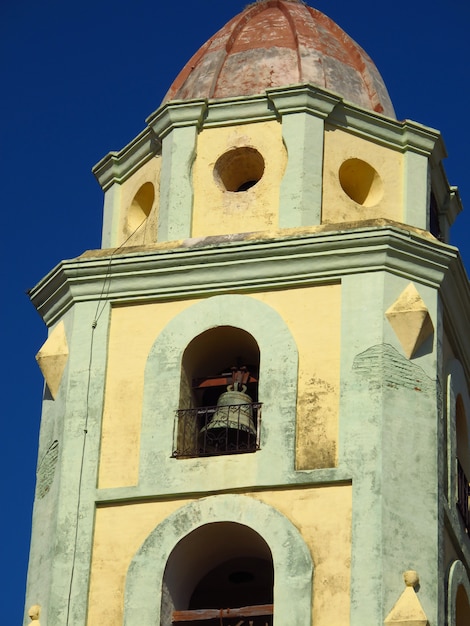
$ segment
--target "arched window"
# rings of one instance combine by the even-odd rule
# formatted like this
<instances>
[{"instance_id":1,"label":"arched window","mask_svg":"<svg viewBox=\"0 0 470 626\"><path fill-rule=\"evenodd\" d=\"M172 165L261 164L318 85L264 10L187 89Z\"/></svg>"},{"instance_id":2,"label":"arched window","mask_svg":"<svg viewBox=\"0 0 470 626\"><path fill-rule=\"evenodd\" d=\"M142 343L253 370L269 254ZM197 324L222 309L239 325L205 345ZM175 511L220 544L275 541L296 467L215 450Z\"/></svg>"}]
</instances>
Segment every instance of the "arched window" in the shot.
<instances>
[{"instance_id":1,"label":"arched window","mask_svg":"<svg viewBox=\"0 0 470 626\"><path fill-rule=\"evenodd\" d=\"M469 484L470 470L470 451L467 424L463 401L461 395L458 395L456 402L456 436L457 458L457 506L468 532L470 531L470 515L469 508L470 488Z\"/></svg>"},{"instance_id":2,"label":"arched window","mask_svg":"<svg viewBox=\"0 0 470 626\"><path fill-rule=\"evenodd\" d=\"M467 596L466 591L463 585L459 585L456 596L456 604L455 608L456 614L456 620L455 622L456 626L468 626L470 623L470 605L469 600Z\"/></svg>"},{"instance_id":3,"label":"arched window","mask_svg":"<svg viewBox=\"0 0 470 626\"><path fill-rule=\"evenodd\" d=\"M450 508L449 512L456 532L470 533L470 509L469 505L470 489L469 483L470 475L470 443L469 439L470 431L470 396L468 392L468 385L465 372L459 360L454 359L449 362L447 369L448 373L447 384L447 422L446 426L447 438L446 454L448 471L447 475L448 501Z\"/></svg>"},{"instance_id":4,"label":"arched window","mask_svg":"<svg viewBox=\"0 0 470 626\"><path fill-rule=\"evenodd\" d=\"M184 352L182 362L179 407L177 411L173 457L187 457L254 452L259 446L260 404L258 400L258 389L260 354L258 345L252 335L242 329L229 326L218 326L202 333L191 341Z\"/></svg>"},{"instance_id":5,"label":"arched window","mask_svg":"<svg viewBox=\"0 0 470 626\"><path fill-rule=\"evenodd\" d=\"M189 534L176 545L167 562L163 580L161 619L161 626L180 625L211 626L220 624L221 618L226 626L242 623L263 626L272 624L273 606L273 586L274 572L271 552L268 545L260 535L246 525L230 522L217 522L203 525Z\"/></svg>"},{"instance_id":6,"label":"arched window","mask_svg":"<svg viewBox=\"0 0 470 626\"><path fill-rule=\"evenodd\" d=\"M470 623L470 605L469 601L470 595L470 582L466 568L461 560L456 560L451 565L449 569L447 596L447 622L448 626L468 626Z\"/></svg>"}]
</instances>

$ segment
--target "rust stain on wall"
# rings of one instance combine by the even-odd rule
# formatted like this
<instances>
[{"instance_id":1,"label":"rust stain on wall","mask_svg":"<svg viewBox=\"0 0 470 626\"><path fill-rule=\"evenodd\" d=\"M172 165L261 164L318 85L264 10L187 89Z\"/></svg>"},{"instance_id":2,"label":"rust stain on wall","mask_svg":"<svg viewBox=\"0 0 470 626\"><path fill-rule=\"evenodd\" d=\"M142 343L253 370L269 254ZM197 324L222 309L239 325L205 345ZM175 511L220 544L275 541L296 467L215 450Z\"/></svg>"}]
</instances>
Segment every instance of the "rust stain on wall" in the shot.
<instances>
[{"instance_id":1,"label":"rust stain on wall","mask_svg":"<svg viewBox=\"0 0 470 626\"><path fill-rule=\"evenodd\" d=\"M336 397L336 390L333 385L318 377L311 377L304 386L305 390L299 395L298 404L297 427L297 453L296 463L297 469L314 469L332 467L336 467L337 438L335 437L337 417L333 412L331 399ZM334 419L335 426L331 427Z\"/></svg>"}]
</instances>

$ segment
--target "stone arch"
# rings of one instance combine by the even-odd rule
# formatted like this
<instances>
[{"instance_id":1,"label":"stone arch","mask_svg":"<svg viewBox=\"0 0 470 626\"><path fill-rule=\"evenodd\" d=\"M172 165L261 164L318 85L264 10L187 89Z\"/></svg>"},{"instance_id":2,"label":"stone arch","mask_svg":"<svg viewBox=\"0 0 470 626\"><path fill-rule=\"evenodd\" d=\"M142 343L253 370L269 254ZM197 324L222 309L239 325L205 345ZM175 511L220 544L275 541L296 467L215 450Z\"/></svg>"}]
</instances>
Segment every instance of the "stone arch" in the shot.
<instances>
[{"instance_id":1,"label":"stone arch","mask_svg":"<svg viewBox=\"0 0 470 626\"><path fill-rule=\"evenodd\" d=\"M452 564L449 570L447 598L447 618L449 626L466 626L470 621L470 580L467 572L463 564L460 560L456 560Z\"/></svg>"},{"instance_id":2,"label":"stone arch","mask_svg":"<svg viewBox=\"0 0 470 626\"><path fill-rule=\"evenodd\" d=\"M217 326L197 335L185 349L182 360L180 383L180 397L173 456L179 458L253 452L257 449L258 422L261 418L261 407L258 403L259 363L259 347L253 336L244 330L230 326Z\"/></svg>"},{"instance_id":3,"label":"stone arch","mask_svg":"<svg viewBox=\"0 0 470 626\"><path fill-rule=\"evenodd\" d=\"M461 424L461 429L470 434L470 399L464 370L460 362L454 359L450 363L448 367L446 408L447 418L447 451L448 473L448 498L452 512L454 509L453 504L457 496L457 470L456 466L457 452L457 424L458 420L465 419L465 424ZM459 409L459 416L457 413Z\"/></svg>"},{"instance_id":4,"label":"stone arch","mask_svg":"<svg viewBox=\"0 0 470 626\"><path fill-rule=\"evenodd\" d=\"M170 624L173 611L216 609L231 609L246 606L273 604L273 569L272 554L265 540L251 528L242 523L228 522L212 522L200 526L185 536L173 549L167 561L164 574L162 593L161 623L166 626Z\"/></svg>"},{"instance_id":5,"label":"stone arch","mask_svg":"<svg viewBox=\"0 0 470 626\"><path fill-rule=\"evenodd\" d=\"M282 462L288 462L293 468L295 449L295 415L296 411L298 356L297 346L289 329L279 313L269 305L253 297L242 295L223 295L209 298L192 305L173 318L162 331L154 343L148 357L145 371L140 459L140 484L150 483L155 484L164 470L168 477L173 470L169 465L175 459L170 459L174 439L175 413L179 406L182 359L185 349L194 338L205 331L218 326L232 326L246 331L257 341L260 353L259 367L260 371L259 398L264 405L260 446L271 449Z\"/></svg>"},{"instance_id":6,"label":"stone arch","mask_svg":"<svg viewBox=\"0 0 470 626\"><path fill-rule=\"evenodd\" d=\"M198 500L182 507L167 518L153 530L136 553L128 569L125 591L124 626L154 626L161 623L161 596L165 568L171 554L179 542L190 533L203 525L218 522L241 522L262 537L271 551L274 569L274 625L291 624L298 626L311 626L313 563L309 550L298 530L286 517L270 506L248 496L238 495L218 495Z\"/></svg>"}]
</instances>

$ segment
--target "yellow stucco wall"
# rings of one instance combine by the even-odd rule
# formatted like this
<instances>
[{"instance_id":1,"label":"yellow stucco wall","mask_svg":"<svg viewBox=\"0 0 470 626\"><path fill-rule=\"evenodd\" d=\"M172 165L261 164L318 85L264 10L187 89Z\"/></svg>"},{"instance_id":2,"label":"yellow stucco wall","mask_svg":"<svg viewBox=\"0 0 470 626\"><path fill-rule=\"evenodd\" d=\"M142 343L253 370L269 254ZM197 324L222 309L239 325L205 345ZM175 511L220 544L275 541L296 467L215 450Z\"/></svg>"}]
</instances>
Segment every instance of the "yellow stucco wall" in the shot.
<instances>
[{"instance_id":1,"label":"yellow stucco wall","mask_svg":"<svg viewBox=\"0 0 470 626\"><path fill-rule=\"evenodd\" d=\"M339 395L341 318L341 284L331 284L279 292L267 292L255 296L270 305L280 313L293 335L299 352L298 388L296 430L296 469L309 469L336 466L337 457Z\"/></svg>"},{"instance_id":2,"label":"yellow stucco wall","mask_svg":"<svg viewBox=\"0 0 470 626\"><path fill-rule=\"evenodd\" d=\"M157 238L157 228L159 197L161 157L154 157L141 167L120 186L119 203L119 215L117 244L131 246L146 244L155 242ZM148 211L147 220L144 211Z\"/></svg>"},{"instance_id":3,"label":"yellow stucco wall","mask_svg":"<svg viewBox=\"0 0 470 626\"><path fill-rule=\"evenodd\" d=\"M293 335L299 351L297 426L297 468L302 469L334 466L336 461L338 425L340 350L340 284L333 284L293 290L266 292L252 295L275 309L283 318ZM144 374L145 365L152 344L168 322L184 309L192 305L195 301L177 301L163 303L116 307L112 311L109 341L107 371L102 429L99 488L137 485L138 469Z\"/></svg>"},{"instance_id":4,"label":"yellow stucco wall","mask_svg":"<svg viewBox=\"0 0 470 626\"><path fill-rule=\"evenodd\" d=\"M297 527L310 550L314 564L313 605L312 622L316 626L346 626L349 622L351 532L352 487L343 486L272 491L245 494L273 507L282 513ZM134 554L152 530L168 516L191 500L180 500L171 502L146 502L117 506L104 507L97 509L89 595L88 626L101 626L105 624L122 625L125 580L128 567Z\"/></svg>"},{"instance_id":5,"label":"yellow stucco wall","mask_svg":"<svg viewBox=\"0 0 470 626\"><path fill-rule=\"evenodd\" d=\"M156 338L163 328L174 316L194 302L186 301L112 308L102 428L99 487L115 487L136 485L138 480L138 464L145 363L152 345Z\"/></svg>"},{"instance_id":6,"label":"yellow stucco wall","mask_svg":"<svg viewBox=\"0 0 470 626\"><path fill-rule=\"evenodd\" d=\"M323 193L322 204L322 223L336 223L381 218L403 221L403 171L404 163L402 154L387 147L382 146L358 137L339 129L326 126L324 149ZM351 199L343 189L341 185L339 172L342 164L351 159L356 159L369 165L377 172L378 178L375 182L375 190L368 202L364 205ZM357 179L357 173L353 172L356 179L353 183L361 183Z\"/></svg>"},{"instance_id":7,"label":"yellow stucco wall","mask_svg":"<svg viewBox=\"0 0 470 626\"><path fill-rule=\"evenodd\" d=\"M279 186L286 166L287 156L283 142L281 124L275 121L257 123L215 128L206 128L199 134L197 142L197 154L193 167L193 182L194 194L192 236L197 237L263 230L278 226ZM218 159L230 149L248 147L256 149L264 159L264 174L255 186L244 192L227 191L215 179L214 168Z\"/></svg>"}]
</instances>

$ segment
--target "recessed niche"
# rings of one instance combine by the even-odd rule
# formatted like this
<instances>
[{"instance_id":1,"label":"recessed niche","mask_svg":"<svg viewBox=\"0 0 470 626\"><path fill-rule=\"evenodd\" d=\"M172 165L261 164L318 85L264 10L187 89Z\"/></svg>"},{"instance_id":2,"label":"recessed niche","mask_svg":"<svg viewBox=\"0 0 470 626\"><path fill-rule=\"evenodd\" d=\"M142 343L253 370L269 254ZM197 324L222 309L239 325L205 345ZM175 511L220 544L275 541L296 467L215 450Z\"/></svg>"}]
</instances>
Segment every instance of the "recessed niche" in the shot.
<instances>
[{"instance_id":1,"label":"recessed niche","mask_svg":"<svg viewBox=\"0 0 470 626\"><path fill-rule=\"evenodd\" d=\"M339 170L339 181L344 192L355 202L365 207L369 207L377 204L383 196L383 183L377 171L368 163L360 159L352 158L343 162Z\"/></svg>"},{"instance_id":2,"label":"recessed niche","mask_svg":"<svg viewBox=\"0 0 470 626\"><path fill-rule=\"evenodd\" d=\"M263 176L265 165L262 155L254 148L246 146L231 149L219 157L214 168L214 176L216 181L224 190L232 192L242 192L246 191L255 185Z\"/></svg>"},{"instance_id":3,"label":"recessed niche","mask_svg":"<svg viewBox=\"0 0 470 626\"><path fill-rule=\"evenodd\" d=\"M127 221L128 230L132 233L148 218L154 202L155 195L154 186L150 181L142 185L136 193L128 210Z\"/></svg>"}]
</instances>

